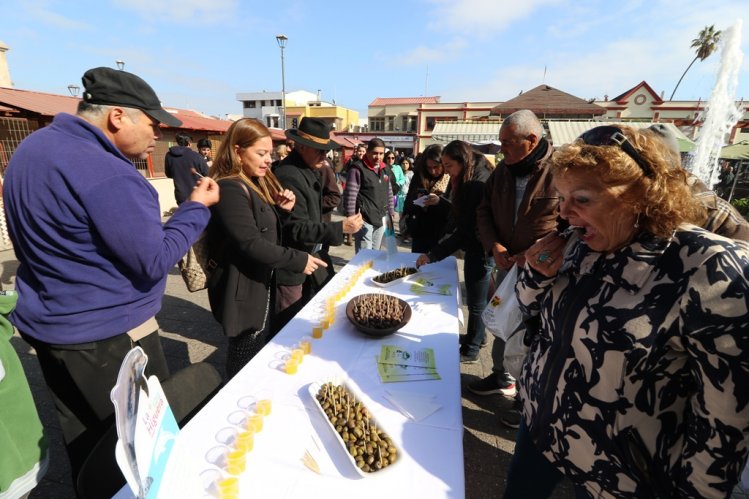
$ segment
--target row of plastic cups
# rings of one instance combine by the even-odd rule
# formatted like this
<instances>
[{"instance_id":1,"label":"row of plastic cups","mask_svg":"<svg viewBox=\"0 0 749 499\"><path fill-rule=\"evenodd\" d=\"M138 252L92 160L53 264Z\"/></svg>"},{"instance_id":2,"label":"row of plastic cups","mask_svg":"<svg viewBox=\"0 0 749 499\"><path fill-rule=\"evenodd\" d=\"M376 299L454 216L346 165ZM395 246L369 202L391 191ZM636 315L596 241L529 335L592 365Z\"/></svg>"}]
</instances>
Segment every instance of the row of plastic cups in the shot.
<instances>
[{"instance_id":1,"label":"row of plastic cups","mask_svg":"<svg viewBox=\"0 0 749 499\"><path fill-rule=\"evenodd\" d=\"M305 336L295 345L286 359L284 365L284 371L288 374L294 374L297 372L299 364L303 363L304 356L311 353L311 342L310 338ZM314 330L313 332L313 338L314 336Z\"/></svg>"}]
</instances>

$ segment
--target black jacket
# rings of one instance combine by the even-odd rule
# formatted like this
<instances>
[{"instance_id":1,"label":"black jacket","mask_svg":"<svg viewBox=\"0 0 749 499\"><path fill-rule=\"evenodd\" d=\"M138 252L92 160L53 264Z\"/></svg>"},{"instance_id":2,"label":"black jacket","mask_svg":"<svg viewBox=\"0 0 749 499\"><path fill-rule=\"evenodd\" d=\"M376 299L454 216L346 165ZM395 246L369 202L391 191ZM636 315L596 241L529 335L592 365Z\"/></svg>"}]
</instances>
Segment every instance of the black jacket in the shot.
<instances>
[{"instance_id":1,"label":"black jacket","mask_svg":"<svg viewBox=\"0 0 749 499\"><path fill-rule=\"evenodd\" d=\"M436 205L423 208L413 204L413 201L421 196L418 191L423 188L422 182L420 176L420 172L416 172L410 183L409 190L405 199L403 216L406 220L407 227L410 234L414 239L439 240L444 234L448 227L448 223L450 219L450 205L442 202ZM449 199L452 185L448 184L447 190L441 197Z\"/></svg>"},{"instance_id":2,"label":"black jacket","mask_svg":"<svg viewBox=\"0 0 749 499\"><path fill-rule=\"evenodd\" d=\"M442 198L441 203L451 204L451 221L449 233L434 247L430 251L428 255L431 261L438 261L461 249L467 253L484 254L483 247L479 238L476 217L477 209L482 199L485 188L485 184L492 171L487 160L481 155L476 155L472 178L458 187L449 200Z\"/></svg>"},{"instance_id":3,"label":"black jacket","mask_svg":"<svg viewBox=\"0 0 749 499\"><path fill-rule=\"evenodd\" d=\"M312 252L317 244L337 246L343 243L343 231L342 222L323 222L322 182L320 173L308 167L298 152L292 151L277 168L274 173L283 187L294 192L296 199L294 209L283 225L283 236L286 245L308 253ZM288 269L279 269L277 277L278 284L289 286L302 284L306 277L301 271L292 271Z\"/></svg>"},{"instance_id":4,"label":"black jacket","mask_svg":"<svg viewBox=\"0 0 749 499\"><path fill-rule=\"evenodd\" d=\"M196 179L191 172L193 168L198 172L204 176L208 176L208 170L206 162L202 155L186 146L173 146L169 150L165 157L165 173L167 177L174 179L175 194L175 198L178 204L183 203L190 195L196 182Z\"/></svg>"},{"instance_id":5,"label":"black jacket","mask_svg":"<svg viewBox=\"0 0 749 499\"><path fill-rule=\"evenodd\" d=\"M213 316L222 324L226 336L234 337L246 330L258 331L266 327L274 308L271 302L271 291L273 287L273 269L282 269L302 273L307 261L307 253L281 246L281 223L274 207L265 203L255 192L249 189L250 197L249 203L243 187L235 179L223 179L219 181L221 195L218 203L211 207L212 217L208 227L209 254L220 264L208 281L208 295Z\"/></svg>"}]
</instances>

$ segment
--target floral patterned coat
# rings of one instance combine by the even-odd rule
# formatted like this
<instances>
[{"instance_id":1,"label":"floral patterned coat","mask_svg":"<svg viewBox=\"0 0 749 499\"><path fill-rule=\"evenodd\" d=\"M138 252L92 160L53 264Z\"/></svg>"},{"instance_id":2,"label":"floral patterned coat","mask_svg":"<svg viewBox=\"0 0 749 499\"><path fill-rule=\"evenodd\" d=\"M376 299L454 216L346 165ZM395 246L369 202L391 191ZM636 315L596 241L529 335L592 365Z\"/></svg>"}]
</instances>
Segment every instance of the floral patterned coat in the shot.
<instances>
[{"instance_id":1,"label":"floral patterned coat","mask_svg":"<svg viewBox=\"0 0 749 499\"><path fill-rule=\"evenodd\" d=\"M738 481L746 460L749 437L749 246L685 224L667 241L645 236L612 254L595 253L574 235L568 243L562 266L556 278L547 278L527 267L521 272L517 288L521 307L526 314L541 314L541 332L533 337L520 382L526 425L539 450L572 481L585 487L593 497L728 497Z\"/></svg>"}]
</instances>

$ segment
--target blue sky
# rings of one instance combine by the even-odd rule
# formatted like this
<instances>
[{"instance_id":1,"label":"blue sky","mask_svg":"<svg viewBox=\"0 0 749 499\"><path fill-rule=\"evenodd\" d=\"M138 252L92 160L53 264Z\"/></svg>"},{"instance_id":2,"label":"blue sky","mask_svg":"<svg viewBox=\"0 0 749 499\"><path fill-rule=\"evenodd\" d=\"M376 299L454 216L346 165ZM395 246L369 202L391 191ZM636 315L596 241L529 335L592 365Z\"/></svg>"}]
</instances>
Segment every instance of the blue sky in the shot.
<instances>
[{"instance_id":1,"label":"blue sky","mask_svg":"<svg viewBox=\"0 0 749 499\"><path fill-rule=\"evenodd\" d=\"M743 14L742 49L745 55L736 98L749 98L749 18L746 0L685 1L681 0L621 0L617 2L578 0L412 0L368 2L329 0L318 2L291 0L281 2L234 0L3 0L0 39L11 48L7 54L13 84L18 88L65 94L70 83L80 84L81 74L93 66L114 66L117 59L125 61L125 69L140 75L153 86L165 105L193 109L213 115L240 114L241 106L234 96L239 92L281 90L280 50L274 37L281 32L290 38L285 53L286 90L321 90L322 98L366 114L367 105L376 97L441 96L442 102L505 101L542 82L582 98L614 97L644 80L667 98L694 54L689 45L703 27L714 23L717 29L729 28ZM696 62L680 86L675 99L707 99L715 82L720 58L716 53L704 62Z\"/></svg>"}]
</instances>

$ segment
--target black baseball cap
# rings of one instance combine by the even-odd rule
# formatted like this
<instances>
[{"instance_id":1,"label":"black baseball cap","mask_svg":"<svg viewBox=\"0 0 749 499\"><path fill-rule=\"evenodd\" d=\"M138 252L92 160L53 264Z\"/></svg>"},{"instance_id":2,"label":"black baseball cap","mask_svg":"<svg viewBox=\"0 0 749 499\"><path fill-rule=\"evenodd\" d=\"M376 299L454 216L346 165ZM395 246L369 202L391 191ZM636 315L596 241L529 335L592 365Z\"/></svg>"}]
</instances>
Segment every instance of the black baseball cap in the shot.
<instances>
[{"instance_id":1,"label":"black baseball cap","mask_svg":"<svg viewBox=\"0 0 749 499\"><path fill-rule=\"evenodd\" d=\"M81 79L84 86L83 101L92 104L120 106L139 109L155 120L166 125L179 128L183 123L161 107L161 103L153 89L141 78L131 73L106 67L100 67L87 70Z\"/></svg>"}]
</instances>

